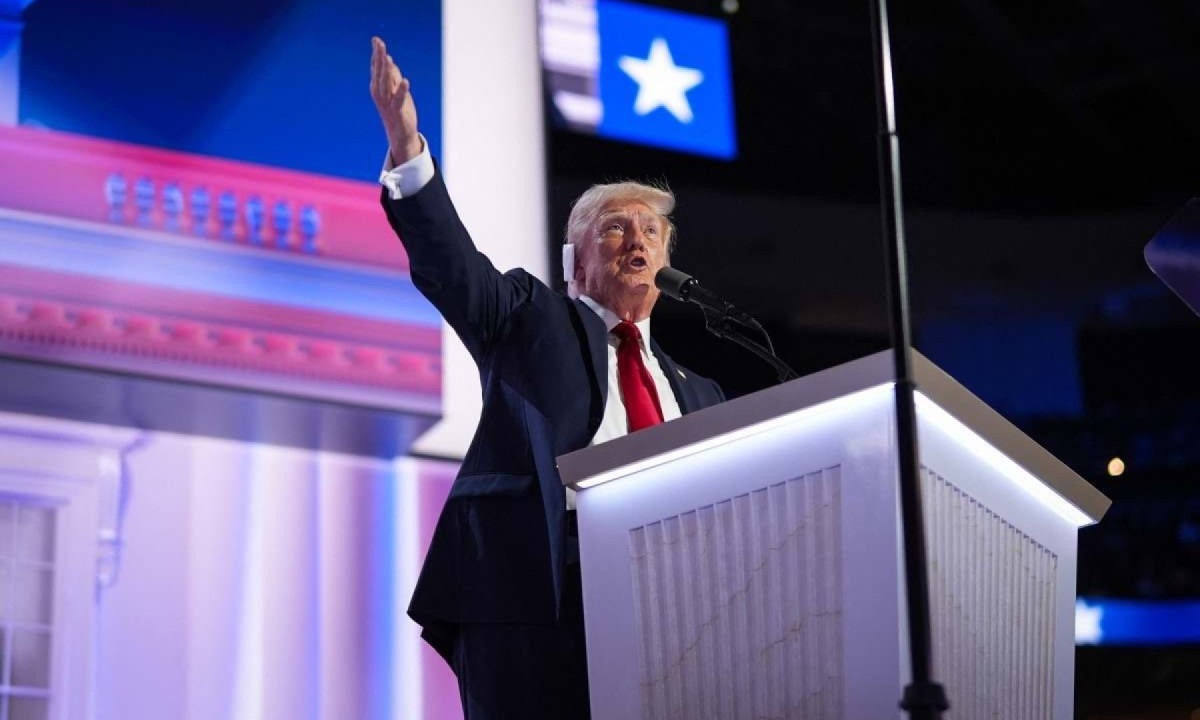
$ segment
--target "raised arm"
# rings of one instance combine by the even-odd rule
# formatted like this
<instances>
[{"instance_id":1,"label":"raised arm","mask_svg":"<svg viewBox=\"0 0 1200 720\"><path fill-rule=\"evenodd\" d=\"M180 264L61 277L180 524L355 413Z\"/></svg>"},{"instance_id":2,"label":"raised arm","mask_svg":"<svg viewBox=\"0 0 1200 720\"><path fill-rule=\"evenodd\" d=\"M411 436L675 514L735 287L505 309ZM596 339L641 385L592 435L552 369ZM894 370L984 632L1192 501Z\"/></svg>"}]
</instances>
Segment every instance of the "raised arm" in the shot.
<instances>
[{"instance_id":1,"label":"raised arm","mask_svg":"<svg viewBox=\"0 0 1200 720\"><path fill-rule=\"evenodd\" d=\"M501 275L484 254L479 253L458 216L440 175L432 169L434 165L417 130L417 113L409 82L389 55L383 41L376 36L372 41L371 72L371 93L387 135L394 173L405 172L401 165L419 166L424 162L429 169L428 180L410 190L400 190L394 195L386 188L382 193L382 202L389 221L408 252L412 281L455 330L475 359L480 362L514 310L529 299L536 280L520 269Z\"/></svg>"}]
</instances>

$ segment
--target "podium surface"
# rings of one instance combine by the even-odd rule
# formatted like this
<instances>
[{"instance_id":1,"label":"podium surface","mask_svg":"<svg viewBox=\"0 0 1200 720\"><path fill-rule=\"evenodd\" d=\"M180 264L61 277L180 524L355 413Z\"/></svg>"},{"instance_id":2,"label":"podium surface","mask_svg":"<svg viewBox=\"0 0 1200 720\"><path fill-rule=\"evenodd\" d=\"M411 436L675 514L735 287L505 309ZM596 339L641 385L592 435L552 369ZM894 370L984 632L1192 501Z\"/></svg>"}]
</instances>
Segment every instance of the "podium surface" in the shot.
<instances>
[{"instance_id":1,"label":"podium surface","mask_svg":"<svg viewBox=\"0 0 1200 720\"><path fill-rule=\"evenodd\" d=\"M901 717L897 704L908 674L891 353L882 352L558 458L564 483L576 488L592 708L594 720L641 718L851 718ZM1098 521L1110 505L1107 498L922 356L913 353L928 553L935 677L943 684L958 717L1069 718L1072 712L1077 528Z\"/></svg>"}]
</instances>

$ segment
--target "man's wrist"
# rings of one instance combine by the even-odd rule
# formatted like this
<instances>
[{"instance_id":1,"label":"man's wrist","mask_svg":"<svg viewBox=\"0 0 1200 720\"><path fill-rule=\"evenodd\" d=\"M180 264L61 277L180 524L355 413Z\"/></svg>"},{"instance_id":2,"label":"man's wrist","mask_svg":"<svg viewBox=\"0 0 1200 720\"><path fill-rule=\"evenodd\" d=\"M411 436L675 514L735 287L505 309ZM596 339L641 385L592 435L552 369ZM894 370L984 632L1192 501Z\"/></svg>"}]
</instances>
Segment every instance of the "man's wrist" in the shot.
<instances>
[{"instance_id":1,"label":"man's wrist","mask_svg":"<svg viewBox=\"0 0 1200 720\"><path fill-rule=\"evenodd\" d=\"M416 155L401 163L397 163L392 150L389 148L379 180L388 190L390 198L397 200L414 194L424 187L434 175L435 169L432 158L429 154L428 145L422 136L418 135L419 151Z\"/></svg>"},{"instance_id":2,"label":"man's wrist","mask_svg":"<svg viewBox=\"0 0 1200 720\"><path fill-rule=\"evenodd\" d=\"M411 138L405 142L395 143L391 143L389 147L389 151L392 161L395 166L400 166L411 160L421 154L424 150L424 141L422 136L418 133L415 138ZM396 151L399 147L400 151Z\"/></svg>"}]
</instances>

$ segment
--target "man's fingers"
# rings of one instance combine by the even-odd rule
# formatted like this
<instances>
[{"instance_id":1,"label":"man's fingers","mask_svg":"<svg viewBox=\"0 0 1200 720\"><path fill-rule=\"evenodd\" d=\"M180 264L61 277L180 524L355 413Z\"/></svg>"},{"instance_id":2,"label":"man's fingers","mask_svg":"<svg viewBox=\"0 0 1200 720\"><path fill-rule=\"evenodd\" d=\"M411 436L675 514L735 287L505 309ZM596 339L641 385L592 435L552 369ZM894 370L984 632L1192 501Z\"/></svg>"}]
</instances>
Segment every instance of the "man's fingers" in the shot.
<instances>
[{"instance_id":1,"label":"man's fingers","mask_svg":"<svg viewBox=\"0 0 1200 720\"><path fill-rule=\"evenodd\" d=\"M391 95L395 93L400 74L399 69L392 58L387 52L385 43L375 35L372 39L371 74L371 93L381 99L390 101Z\"/></svg>"},{"instance_id":2,"label":"man's fingers","mask_svg":"<svg viewBox=\"0 0 1200 720\"><path fill-rule=\"evenodd\" d=\"M387 83L386 87L393 93L401 93L401 84L404 79L399 69L389 56L386 67L387 77Z\"/></svg>"},{"instance_id":3,"label":"man's fingers","mask_svg":"<svg viewBox=\"0 0 1200 720\"><path fill-rule=\"evenodd\" d=\"M372 94L377 96L382 87L383 69L383 59L385 55L382 42L377 37L372 39L371 72L371 90Z\"/></svg>"},{"instance_id":4,"label":"man's fingers","mask_svg":"<svg viewBox=\"0 0 1200 720\"><path fill-rule=\"evenodd\" d=\"M402 95L401 84L403 78L398 68L390 56L381 54L377 63L373 67L371 87L372 94L376 99L377 103L389 105L396 105L400 95Z\"/></svg>"}]
</instances>

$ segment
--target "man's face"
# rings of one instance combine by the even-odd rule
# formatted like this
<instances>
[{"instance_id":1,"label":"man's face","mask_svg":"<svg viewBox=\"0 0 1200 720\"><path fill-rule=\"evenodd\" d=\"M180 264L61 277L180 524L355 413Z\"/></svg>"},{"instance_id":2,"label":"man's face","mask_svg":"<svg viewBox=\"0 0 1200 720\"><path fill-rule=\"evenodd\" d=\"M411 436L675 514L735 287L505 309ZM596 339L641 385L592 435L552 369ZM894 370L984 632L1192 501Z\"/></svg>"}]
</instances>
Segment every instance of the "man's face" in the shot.
<instances>
[{"instance_id":1,"label":"man's face","mask_svg":"<svg viewBox=\"0 0 1200 720\"><path fill-rule=\"evenodd\" d=\"M647 316L659 293L654 281L658 270L669 264L668 247L668 226L665 220L643 203L635 201L616 201L603 208L592 225L590 235L579 245L580 257L577 262L576 279L581 292L624 317L626 308L643 307Z\"/></svg>"}]
</instances>

